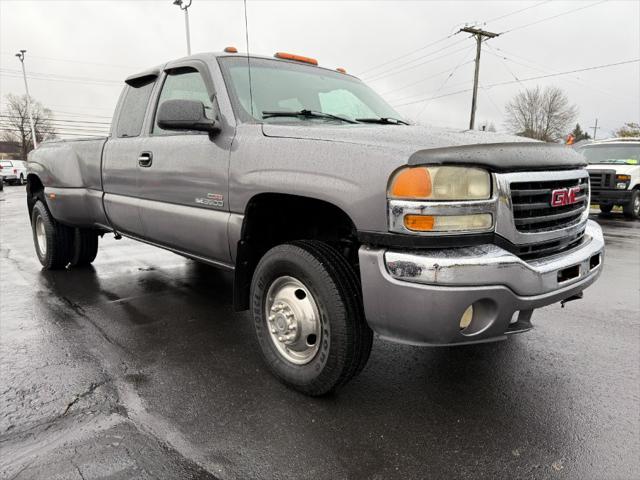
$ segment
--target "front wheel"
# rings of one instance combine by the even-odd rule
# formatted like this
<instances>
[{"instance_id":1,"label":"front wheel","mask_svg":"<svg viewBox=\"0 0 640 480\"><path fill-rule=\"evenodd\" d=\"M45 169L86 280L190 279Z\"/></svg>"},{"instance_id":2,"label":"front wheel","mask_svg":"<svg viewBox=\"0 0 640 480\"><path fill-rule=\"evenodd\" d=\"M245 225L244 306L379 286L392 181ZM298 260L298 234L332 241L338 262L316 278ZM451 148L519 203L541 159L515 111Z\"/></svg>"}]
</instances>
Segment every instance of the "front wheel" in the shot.
<instances>
[{"instance_id":1,"label":"front wheel","mask_svg":"<svg viewBox=\"0 0 640 480\"><path fill-rule=\"evenodd\" d=\"M288 385L306 394L316 396L328 393L345 384L362 370L370 354L373 335L364 318L358 279L353 269L337 251L325 243L314 241L299 241L277 246L268 251L260 261L254 274L251 288L252 308L257 339L267 365L274 375Z\"/></svg>"},{"instance_id":2,"label":"front wheel","mask_svg":"<svg viewBox=\"0 0 640 480\"><path fill-rule=\"evenodd\" d=\"M636 188L632 193L631 199L623 208L624 215L628 218L636 219L640 219L640 190Z\"/></svg>"},{"instance_id":3,"label":"front wheel","mask_svg":"<svg viewBox=\"0 0 640 480\"><path fill-rule=\"evenodd\" d=\"M608 214L611 213L611 212L613 208L613 204L601 204L600 203L599 208L602 213Z\"/></svg>"}]
</instances>

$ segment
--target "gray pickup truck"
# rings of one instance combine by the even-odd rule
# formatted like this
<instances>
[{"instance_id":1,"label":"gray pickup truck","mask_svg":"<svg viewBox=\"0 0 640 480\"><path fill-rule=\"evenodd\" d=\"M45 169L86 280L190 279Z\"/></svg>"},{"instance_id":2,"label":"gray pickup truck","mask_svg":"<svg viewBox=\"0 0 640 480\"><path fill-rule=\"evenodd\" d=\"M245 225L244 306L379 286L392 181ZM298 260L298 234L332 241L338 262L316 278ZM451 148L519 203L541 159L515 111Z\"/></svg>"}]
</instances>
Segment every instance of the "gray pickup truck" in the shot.
<instances>
[{"instance_id":1,"label":"gray pickup truck","mask_svg":"<svg viewBox=\"0 0 640 480\"><path fill-rule=\"evenodd\" d=\"M252 312L258 344L270 370L285 383L309 395L321 395L339 388L360 372L369 358L374 331L383 339L415 345L458 345L499 340L530 329L533 309L575 299L601 274L605 244L600 227L588 219L589 179L583 157L566 147L484 132L458 132L407 124L375 91L344 71L321 68L313 59L278 52L274 58L238 54L231 50L220 53L197 54L127 77L108 138L46 142L29 155L28 206L37 256L45 269L89 264L97 254L99 237L110 231L234 272L234 307Z\"/></svg>"}]
</instances>

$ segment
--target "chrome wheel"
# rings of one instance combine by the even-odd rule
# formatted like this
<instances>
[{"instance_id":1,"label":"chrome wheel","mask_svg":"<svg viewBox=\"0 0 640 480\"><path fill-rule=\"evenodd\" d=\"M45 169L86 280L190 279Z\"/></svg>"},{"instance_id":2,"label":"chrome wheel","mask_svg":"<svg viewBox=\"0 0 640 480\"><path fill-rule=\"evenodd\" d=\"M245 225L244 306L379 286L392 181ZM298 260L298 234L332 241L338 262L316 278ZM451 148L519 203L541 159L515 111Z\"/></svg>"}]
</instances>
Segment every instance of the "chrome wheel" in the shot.
<instances>
[{"instance_id":1,"label":"chrome wheel","mask_svg":"<svg viewBox=\"0 0 640 480\"><path fill-rule=\"evenodd\" d=\"M280 355L288 361L297 365L303 365L308 363L314 358L318 351L321 343L321 324L319 312L316 302L309 290L301 281L289 276L283 276L276 279L269 288L266 298L265 309L265 316L268 330L272 341Z\"/></svg>"},{"instance_id":2,"label":"chrome wheel","mask_svg":"<svg viewBox=\"0 0 640 480\"><path fill-rule=\"evenodd\" d=\"M47 247L47 243L44 222L41 216L37 216L35 224L35 231L38 249L41 256L43 257L46 255Z\"/></svg>"}]
</instances>

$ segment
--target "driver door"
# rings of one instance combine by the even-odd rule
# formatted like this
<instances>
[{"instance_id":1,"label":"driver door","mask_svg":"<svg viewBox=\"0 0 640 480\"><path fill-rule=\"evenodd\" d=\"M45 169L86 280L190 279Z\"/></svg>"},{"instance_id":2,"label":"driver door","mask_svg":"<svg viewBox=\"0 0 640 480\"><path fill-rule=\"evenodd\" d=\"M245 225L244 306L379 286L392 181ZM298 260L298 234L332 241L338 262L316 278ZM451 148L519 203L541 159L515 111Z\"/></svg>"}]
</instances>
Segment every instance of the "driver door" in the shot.
<instances>
[{"instance_id":1,"label":"driver door","mask_svg":"<svg viewBox=\"0 0 640 480\"><path fill-rule=\"evenodd\" d=\"M156 101L151 130L141 146L140 156L148 160L138 165L138 181L140 201L140 214L147 240L194 256L224 264L231 264L227 233L227 224L230 216L227 198L228 185L229 149L223 135L214 135L204 132L163 130L158 126L156 117L158 106L166 100L181 99L202 101L208 114L213 115L213 93L203 77L203 68L199 63L192 66L183 66L165 71L161 88Z\"/></svg>"}]
</instances>

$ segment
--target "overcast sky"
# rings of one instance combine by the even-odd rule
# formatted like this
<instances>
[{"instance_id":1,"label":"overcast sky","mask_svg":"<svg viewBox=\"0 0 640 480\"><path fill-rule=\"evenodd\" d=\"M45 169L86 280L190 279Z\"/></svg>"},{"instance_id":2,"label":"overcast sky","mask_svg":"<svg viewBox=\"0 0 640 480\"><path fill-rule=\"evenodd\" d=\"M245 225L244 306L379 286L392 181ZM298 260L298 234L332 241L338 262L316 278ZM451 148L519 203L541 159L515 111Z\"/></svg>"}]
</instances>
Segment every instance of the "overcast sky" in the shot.
<instances>
[{"instance_id":1,"label":"overcast sky","mask_svg":"<svg viewBox=\"0 0 640 480\"><path fill-rule=\"evenodd\" d=\"M403 116L423 123L464 129L468 124L472 79L475 42L465 34L450 36L465 24L474 24L502 35L483 45L477 124L493 123L498 130L504 130L504 105L522 88L549 85L560 86L579 109L578 120L583 127L592 127L597 117L603 137L627 121L640 122L640 62L537 80L527 78L640 59L640 0L617 1L341 1L248 1L248 12L251 53L270 55L281 50L316 57L324 67L343 67L362 78L395 106L434 97L438 98L396 107ZM125 76L185 54L186 46L183 14L170 0L144 1L106 1L0 0L0 95L24 93L19 61L13 56L18 49L27 49L26 64L32 96L54 111L58 119L109 122ZM242 1L193 0L190 13L192 51L218 51L231 44L246 52Z\"/></svg>"}]
</instances>

